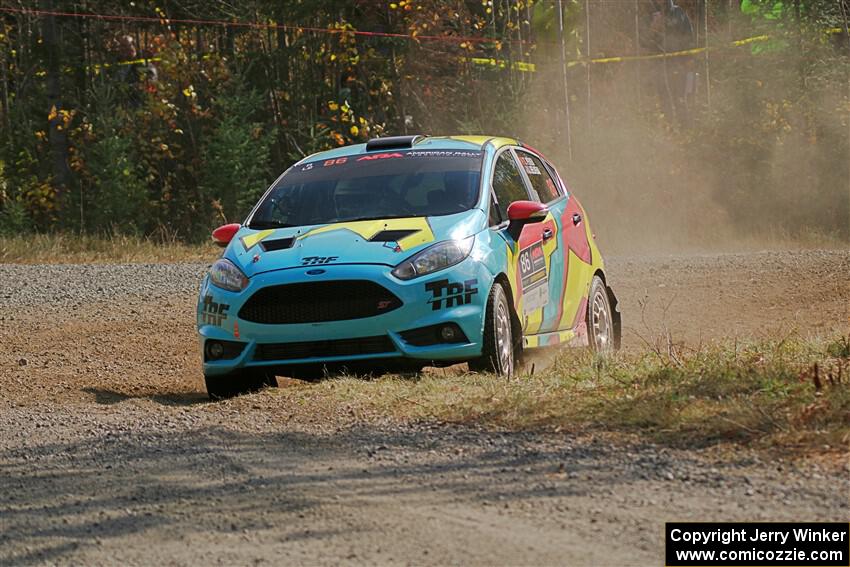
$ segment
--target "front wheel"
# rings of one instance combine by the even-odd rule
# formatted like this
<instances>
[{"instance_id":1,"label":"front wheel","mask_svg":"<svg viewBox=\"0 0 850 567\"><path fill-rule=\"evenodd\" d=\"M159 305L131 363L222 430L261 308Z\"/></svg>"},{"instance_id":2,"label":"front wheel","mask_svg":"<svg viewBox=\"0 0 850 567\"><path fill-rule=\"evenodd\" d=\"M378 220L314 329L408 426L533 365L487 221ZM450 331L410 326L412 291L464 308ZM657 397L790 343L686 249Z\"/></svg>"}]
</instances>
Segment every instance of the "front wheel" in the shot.
<instances>
[{"instance_id":1,"label":"front wheel","mask_svg":"<svg viewBox=\"0 0 850 567\"><path fill-rule=\"evenodd\" d=\"M496 282L492 287L488 300L483 338L482 356L469 362L470 370L476 371L493 372L500 375L509 376L514 373L515 356L511 317L511 308L503 286Z\"/></svg>"},{"instance_id":2,"label":"front wheel","mask_svg":"<svg viewBox=\"0 0 850 567\"><path fill-rule=\"evenodd\" d=\"M241 369L227 374L211 376L205 375L206 390L211 400L217 400L229 398L239 395L258 391L264 387L277 387L276 375L266 370L258 369Z\"/></svg>"},{"instance_id":3,"label":"front wheel","mask_svg":"<svg viewBox=\"0 0 850 567\"><path fill-rule=\"evenodd\" d=\"M616 330L609 295L604 282L599 276L594 276L591 284L586 318L588 342L591 348L598 353L611 353L619 346L616 334Z\"/></svg>"}]
</instances>

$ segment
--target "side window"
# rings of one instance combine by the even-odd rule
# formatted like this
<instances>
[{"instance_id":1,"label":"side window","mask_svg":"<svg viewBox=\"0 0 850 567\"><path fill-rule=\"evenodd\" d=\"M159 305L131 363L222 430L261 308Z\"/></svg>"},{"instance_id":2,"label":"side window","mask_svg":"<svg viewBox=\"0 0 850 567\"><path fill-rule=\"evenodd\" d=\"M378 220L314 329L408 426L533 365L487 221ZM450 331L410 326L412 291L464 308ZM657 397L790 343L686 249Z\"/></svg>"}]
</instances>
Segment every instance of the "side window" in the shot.
<instances>
[{"instance_id":1,"label":"side window","mask_svg":"<svg viewBox=\"0 0 850 567\"><path fill-rule=\"evenodd\" d=\"M537 194L541 203L548 203L558 198L560 194L556 183L540 159L535 156L518 150L517 155L523 168L530 179L533 189Z\"/></svg>"},{"instance_id":2,"label":"side window","mask_svg":"<svg viewBox=\"0 0 850 567\"><path fill-rule=\"evenodd\" d=\"M491 195L489 206L488 218L489 222L489 226L495 226L501 224L502 220L499 209L498 208L495 199Z\"/></svg>"},{"instance_id":3,"label":"side window","mask_svg":"<svg viewBox=\"0 0 850 567\"><path fill-rule=\"evenodd\" d=\"M523 180L520 172L512 156L510 151L504 151L497 160L494 170L492 185L498 204L498 210L501 215L501 219L504 220L508 218L507 211L508 206L513 202L520 200L527 200L529 197ZM493 215L491 211L491 219Z\"/></svg>"}]
</instances>

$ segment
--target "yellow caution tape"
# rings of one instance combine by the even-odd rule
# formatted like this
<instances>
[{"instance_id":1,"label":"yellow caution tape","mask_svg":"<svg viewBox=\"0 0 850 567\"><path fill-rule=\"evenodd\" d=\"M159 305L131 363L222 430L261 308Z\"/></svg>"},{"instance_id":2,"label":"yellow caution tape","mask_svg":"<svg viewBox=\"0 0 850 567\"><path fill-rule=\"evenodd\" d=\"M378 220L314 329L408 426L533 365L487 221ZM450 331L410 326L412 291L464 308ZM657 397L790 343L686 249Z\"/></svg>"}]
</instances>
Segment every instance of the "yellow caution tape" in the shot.
<instances>
[{"instance_id":1,"label":"yellow caution tape","mask_svg":"<svg viewBox=\"0 0 850 567\"><path fill-rule=\"evenodd\" d=\"M601 64L632 61L661 59L686 56L695 55L705 52L708 48L704 47L700 47L691 49L657 54L634 56L620 56L569 61L568 68L576 65L595 64ZM741 46L756 42L766 41L771 38L767 35L760 35L731 42L730 46Z\"/></svg>"},{"instance_id":2,"label":"yellow caution tape","mask_svg":"<svg viewBox=\"0 0 850 567\"><path fill-rule=\"evenodd\" d=\"M573 67L578 65L615 63L646 60L653 60L694 55L705 52L709 48L701 47L691 49L657 54L622 56L572 60L567 63L567 67ZM537 72L536 64L522 61L509 62L502 59L480 57L460 58L476 65L484 65L503 69L509 67L513 70L524 72ZM161 57L152 57L109 63L96 64L85 67L97 71L114 66L121 66L143 64L162 61ZM759 42L768 41L772 38L768 34L764 34L730 42L730 46L737 47ZM837 27L824 30L826 34L845 33L843 28ZM47 71L38 71L35 76L45 76ZM207 54L201 58L207 59L211 56ZM65 72L70 72L71 68L66 68Z\"/></svg>"},{"instance_id":3,"label":"yellow caution tape","mask_svg":"<svg viewBox=\"0 0 850 567\"><path fill-rule=\"evenodd\" d=\"M567 67L573 67L578 65L615 63L645 60L654 60L695 55L707 51L706 46L692 49L657 54L624 56L619 56L574 60L567 63ZM465 59L476 65L487 65L504 69L510 65L511 69L527 72L536 72L536 64L518 61L510 63L504 60L493 58L474 57ZM768 41L770 36L766 34L730 42L730 46L738 47L758 42ZM838 32L842 30L835 28Z\"/></svg>"},{"instance_id":4,"label":"yellow caution tape","mask_svg":"<svg viewBox=\"0 0 850 567\"><path fill-rule=\"evenodd\" d=\"M740 40L734 41L730 45L737 46L741 46L756 42L763 41L768 41L770 38L770 36L766 34L761 35Z\"/></svg>"},{"instance_id":5,"label":"yellow caution tape","mask_svg":"<svg viewBox=\"0 0 850 567\"><path fill-rule=\"evenodd\" d=\"M508 62L502 59L475 57L465 59L477 65L486 65L501 68L503 69L509 66L512 70L516 70L524 72L536 72L536 64L520 61Z\"/></svg>"}]
</instances>

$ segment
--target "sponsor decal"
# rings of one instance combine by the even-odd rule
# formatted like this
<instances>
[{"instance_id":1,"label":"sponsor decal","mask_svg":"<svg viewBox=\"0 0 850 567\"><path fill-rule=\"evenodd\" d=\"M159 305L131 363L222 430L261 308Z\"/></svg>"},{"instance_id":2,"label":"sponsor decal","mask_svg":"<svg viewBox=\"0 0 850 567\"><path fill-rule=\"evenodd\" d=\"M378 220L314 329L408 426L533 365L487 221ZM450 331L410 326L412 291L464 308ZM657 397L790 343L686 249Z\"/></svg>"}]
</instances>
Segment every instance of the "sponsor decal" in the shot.
<instances>
[{"instance_id":1,"label":"sponsor decal","mask_svg":"<svg viewBox=\"0 0 850 567\"><path fill-rule=\"evenodd\" d=\"M545 257L542 242L537 242L519 252L519 260L521 283L523 298L523 309L526 314L545 306L549 300L549 288Z\"/></svg>"},{"instance_id":2,"label":"sponsor decal","mask_svg":"<svg viewBox=\"0 0 850 567\"><path fill-rule=\"evenodd\" d=\"M432 310L437 310L471 303L472 296L478 293L477 285L478 279L472 279L462 282L451 282L447 279L431 281L425 285L425 290L431 293L432 298L427 302L432 305Z\"/></svg>"},{"instance_id":3,"label":"sponsor decal","mask_svg":"<svg viewBox=\"0 0 850 567\"><path fill-rule=\"evenodd\" d=\"M261 231L247 234L245 236L241 237L241 241L246 251L249 250L260 242L274 233L274 229L269 229Z\"/></svg>"},{"instance_id":4,"label":"sponsor decal","mask_svg":"<svg viewBox=\"0 0 850 567\"><path fill-rule=\"evenodd\" d=\"M204 296L201 312L201 324L211 324L209 325L221 326L222 322L227 318L227 313L230 307L228 304L220 303L213 301L212 295L208 295Z\"/></svg>"},{"instance_id":5,"label":"sponsor decal","mask_svg":"<svg viewBox=\"0 0 850 567\"><path fill-rule=\"evenodd\" d=\"M518 156L526 172L531 175L541 175L541 171L530 156Z\"/></svg>"},{"instance_id":6,"label":"sponsor decal","mask_svg":"<svg viewBox=\"0 0 850 567\"><path fill-rule=\"evenodd\" d=\"M329 264L338 260L338 256L330 256L326 257L316 256L310 256L302 258L302 266L308 266Z\"/></svg>"},{"instance_id":7,"label":"sponsor decal","mask_svg":"<svg viewBox=\"0 0 850 567\"><path fill-rule=\"evenodd\" d=\"M376 160L396 158L400 158L404 157L404 154L396 152L391 153L382 153L367 155L362 156L356 160L357 162L364 161L371 161Z\"/></svg>"},{"instance_id":8,"label":"sponsor decal","mask_svg":"<svg viewBox=\"0 0 850 567\"><path fill-rule=\"evenodd\" d=\"M401 151L388 151L377 153L371 153L363 155L353 155L309 162L298 167L298 172L307 172L324 168L345 165L351 166L359 162L367 162L398 158L445 158L480 159L483 155L484 151L468 150L403 150Z\"/></svg>"},{"instance_id":9,"label":"sponsor decal","mask_svg":"<svg viewBox=\"0 0 850 567\"><path fill-rule=\"evenodd\" d=\"M406 153L407 156L412 157L437 157L460 158L478 158L484 155L482 151L445 150L414 150Z\"/></svg>"},{"instance_id":10,"label":"sponsor decal","mask_svg":"<svg viewBox=\"0 0 850 567\"><path fill-rule=\"evenodd\" d=\"M410 235L400 239L396 243L402 252L434 240L434 235L426 217L411 218L385 219L337 223L313 229L298 237L299 241L316 235L339 230L348 230L366 240L370 240L381 232L389 230L407 230L414 231Z\"/></svg>"}]
</instances>

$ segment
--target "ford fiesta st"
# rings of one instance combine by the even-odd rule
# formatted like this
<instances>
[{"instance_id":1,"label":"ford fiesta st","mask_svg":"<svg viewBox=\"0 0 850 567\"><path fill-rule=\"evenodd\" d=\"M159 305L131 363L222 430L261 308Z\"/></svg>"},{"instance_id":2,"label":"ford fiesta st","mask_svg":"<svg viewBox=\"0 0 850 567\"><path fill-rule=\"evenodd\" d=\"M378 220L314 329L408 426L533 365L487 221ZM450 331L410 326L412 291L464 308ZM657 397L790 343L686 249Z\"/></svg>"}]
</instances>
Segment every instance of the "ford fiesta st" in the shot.
<instances>
[{"instance_id":1,"label":"ford fiesta st","mask_svg":"<svg viewBox=\"0 0 850 567\"><path fill-rule=\"evenodd\" d=\"M472 136L437 137L407 136L382 138L313 155L293 165L274 182L242 224L225 225L215 230L212 238L226 249L202 282L196 313L207 391L215 399L274 384L277 374L320 372L324 367L399 364L416 367L468 362L471 369L510 375L520 350L560 344L587 345L601 352L619 347L621 318L584 210L552 166L540 153L515 139Z\"/></svg>"}]
</instances>

